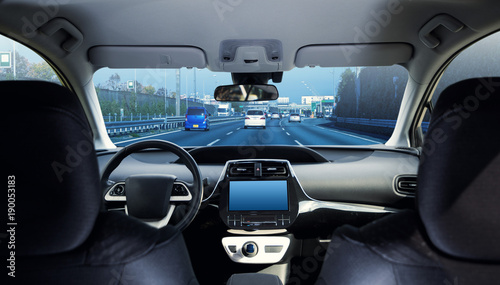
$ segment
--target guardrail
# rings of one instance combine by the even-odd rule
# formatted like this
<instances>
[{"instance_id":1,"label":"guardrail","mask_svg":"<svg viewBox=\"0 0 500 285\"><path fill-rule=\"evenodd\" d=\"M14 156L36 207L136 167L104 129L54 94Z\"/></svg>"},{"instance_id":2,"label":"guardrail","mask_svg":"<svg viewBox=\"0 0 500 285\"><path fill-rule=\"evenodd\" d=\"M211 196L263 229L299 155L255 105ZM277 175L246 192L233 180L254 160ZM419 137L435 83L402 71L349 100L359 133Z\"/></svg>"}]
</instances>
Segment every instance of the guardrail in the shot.
<instances>
[{"instance_id":1,"label":"guardrail","mask_svg":"<svg viewBox=\"0 0 500 285\"><path fill-rule=\"evenodd\" d=\"M370 126L379 127L391 128L395 128L396 122L396 120L375 119L357 118L352 118L336 117L338 118L333 118L333 122L334 121L341 123L353 124ZM421 126L424 133L427 132L428 126L429 126L429 122L422 122Z\"/></svg>"},{"instance_id":2,"label":"guardrail","mask_svg":"<svg viewBox=\"0 0 500 285\"><path fill-rule=\"evenodd\" d=\"M150 120L134 121L125 121L107 122L105 123L108 135L113 136L118 135L122 135L130 133L146 132L151 130L170 129L174 129L179 128L184 126L185 118L184 116L172 117L167 117L167 121L163 118L159 118ZM213 117L209 118L211 123L218 122L231 121L238 120L242 120L245 118L242 116L231 116L227 117Z\"/></svg>"}]
</instances>

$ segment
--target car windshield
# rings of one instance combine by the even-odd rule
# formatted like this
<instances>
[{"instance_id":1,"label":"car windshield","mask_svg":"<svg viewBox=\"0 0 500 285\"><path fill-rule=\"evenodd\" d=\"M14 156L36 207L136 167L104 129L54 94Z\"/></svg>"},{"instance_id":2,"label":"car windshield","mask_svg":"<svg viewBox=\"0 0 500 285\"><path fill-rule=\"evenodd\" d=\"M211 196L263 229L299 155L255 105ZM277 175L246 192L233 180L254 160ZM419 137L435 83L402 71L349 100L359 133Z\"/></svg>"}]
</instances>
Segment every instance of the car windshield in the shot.
<instances>
[{"instance_id":1,"label":"car windshield","mask_svg":"<svg viewBox=\"0 0 500 285\"><path fill-rule=\"evenodd\" d=\"M204 115L204 113L203 109L193 108L188 108L187 114L190 115Z\"/></svg>"},{"instance_id":2,"label":"car windshield","mask_svg":"<svg viewBox=\"0 0 500 285\"><path fill-rule=\"evenodd\" d=\"M263 115L263 112L262 111L254 110L249 110L247 113L247 115Z\"/></svg>"},{"instance_id":3,"label":"car windshield","mask_svg":"<svg viewBox=\"0 0 500 285\"><path fill-rule=\"evenodd\" d=\"M279 92L279 98L274 101L234 102L219 102L214 99L213 92L217 86L233 84L230 73L212 72L207 69L114 69L104 68L97 71L93 78L107 132L117 147L153 137L170 141L182 146L231 145L369 145L386 143L393 131L408 78L407 70L399 65L384 67L297 68L284 72L282 82L274 84ZM188 114L203 114L203 107L208 114L207 121L186 125ZM257 126L245 124L245 117L253 115L265 116L265 120ZM290 114L302 117L300 125L289 121Z\"/></svg>"}]
</instances>

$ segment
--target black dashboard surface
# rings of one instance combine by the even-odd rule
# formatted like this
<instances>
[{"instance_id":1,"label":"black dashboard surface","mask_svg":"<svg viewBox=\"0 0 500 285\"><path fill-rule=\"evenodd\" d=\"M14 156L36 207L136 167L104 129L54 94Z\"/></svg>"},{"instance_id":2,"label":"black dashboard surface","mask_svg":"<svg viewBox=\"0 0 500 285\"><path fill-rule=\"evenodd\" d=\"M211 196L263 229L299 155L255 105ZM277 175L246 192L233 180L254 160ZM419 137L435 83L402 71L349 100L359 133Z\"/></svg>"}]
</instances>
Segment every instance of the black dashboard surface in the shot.
<instances>
[{"instance_id":1,"label":"black dashboard surface","mask_svg":"<svg viewBox=\"0 0 500 285\"><path fill-rule=\"evenodd\" d=\"M315 147L309 148L298 146L255 146L247 148L243 151L237 147L204 147L188 149L199 165L202 177L206 179L204 194L204 198L209 197L212 193L227 160L242 159L285 159L289 161L298 180L305 193L310 197L317 200L394 207L400 205L410 205L412 198L395 192L394 185L395 178L400 175L416 175L418 167L418 152L413 149L392 149L384 147ZM111 174L110 179L116 182L125 180L131 174L157 173L171 174L186 182L192 181L191 174L185 166L177 162L178 157L171 153L155 150L148 150L133 154L125 159L119 167ZM101 170L114 153L114 151L98 153L98 159Z\"/></svg>"}]
</instances>

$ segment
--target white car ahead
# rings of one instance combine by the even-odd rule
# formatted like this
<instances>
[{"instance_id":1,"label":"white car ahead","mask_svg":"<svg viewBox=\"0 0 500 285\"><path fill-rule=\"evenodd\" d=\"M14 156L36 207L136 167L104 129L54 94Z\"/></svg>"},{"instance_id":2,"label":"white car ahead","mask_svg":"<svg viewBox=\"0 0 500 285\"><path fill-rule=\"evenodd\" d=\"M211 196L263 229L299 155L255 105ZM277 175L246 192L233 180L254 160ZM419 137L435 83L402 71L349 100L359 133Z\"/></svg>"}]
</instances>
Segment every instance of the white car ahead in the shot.
<instances>
[{"instance_id":1,"label":"white car ahead","mask_svg":"<svg viewBox=\"0 0 500 285\"><path fill-rule=\"evenodd\" d=\"M300 114L293 113L293 115L292 113L289 117L289 120L287 121L292 122L297 122L301 123L301 118Z\"/></svg>"},{"instance_id":2,"label":"white car ahead","mask_svg":"<svg viewBox=\"0 0 500 285\"><path fill-rule=\"evenodd\" d=\"M261 127L266 128L266 118L264 112L261 110L248 110L245 119L244 128L251 127Z\"/></svg>"}]
</instances>

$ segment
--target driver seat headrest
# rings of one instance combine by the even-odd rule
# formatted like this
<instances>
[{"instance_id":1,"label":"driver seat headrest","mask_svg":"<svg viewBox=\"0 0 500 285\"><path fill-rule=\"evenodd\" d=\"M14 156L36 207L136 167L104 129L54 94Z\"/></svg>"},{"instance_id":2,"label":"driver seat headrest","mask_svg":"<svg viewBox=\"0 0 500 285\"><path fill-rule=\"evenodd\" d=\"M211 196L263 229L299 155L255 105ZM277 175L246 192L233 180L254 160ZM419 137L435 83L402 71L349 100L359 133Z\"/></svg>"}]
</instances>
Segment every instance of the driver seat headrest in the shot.
<instances>
[{"instance_id":1,"label":"driver seat headrest","mask_svg":"<svg viewBox=\"0 0 500 285\"><path fill-rule=\"evenodd\" d=\"M101 196L99 184L99 172L94 147L92 133L83 109L77 96L66 88L52 83L37 81L2 81L0 85L5 102L6 110L5 131L10 137L6 151L10 174L15 177L16 213L15 218L18 223L16 230L16 253L20 255L41 255L65 252L76 248L87 239L92 230L101 206Z\"/></svg>"}]
</instances>

